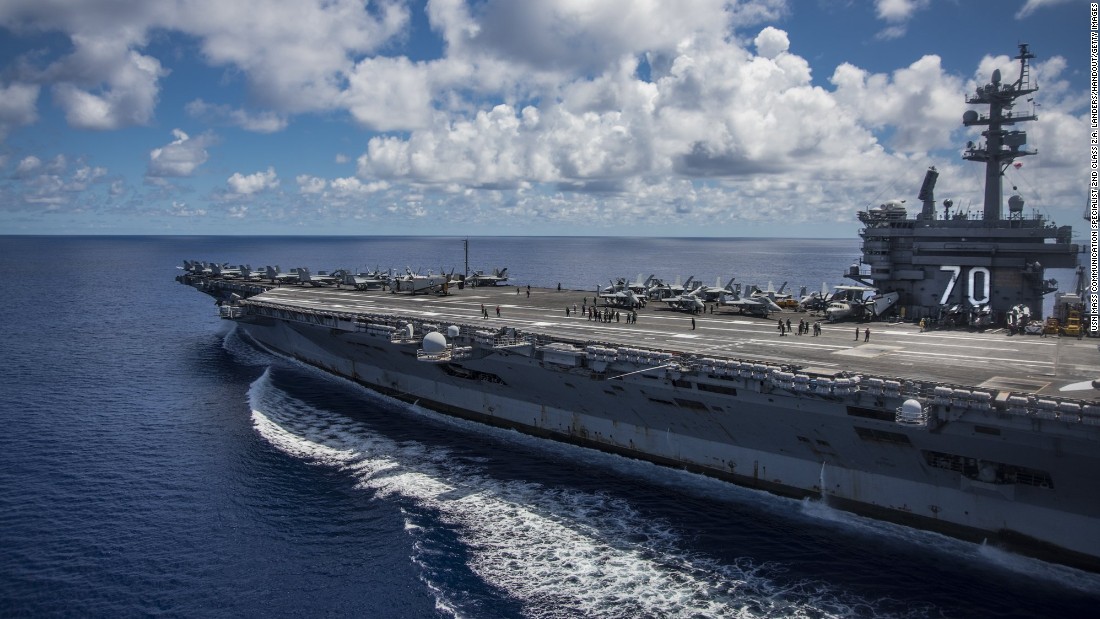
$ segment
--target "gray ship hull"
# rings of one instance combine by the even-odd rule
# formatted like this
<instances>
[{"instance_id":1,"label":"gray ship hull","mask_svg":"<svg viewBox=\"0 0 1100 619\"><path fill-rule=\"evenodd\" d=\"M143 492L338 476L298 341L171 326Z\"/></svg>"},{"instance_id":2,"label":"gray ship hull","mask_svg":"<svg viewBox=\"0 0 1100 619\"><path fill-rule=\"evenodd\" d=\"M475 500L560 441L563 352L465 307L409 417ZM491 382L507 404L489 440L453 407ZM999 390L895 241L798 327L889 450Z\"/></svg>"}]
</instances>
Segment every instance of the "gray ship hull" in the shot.
<instances>
[{"instance_id":1,"label":"gray ship hull","mask_svg":"<svg viewBox=\"0 0 1100 619\"><path fill-rule=\"evenodd\" d=\"M1028 415L1011 415L961 402L934 407L933 422L923 426L898 423L894 411L904 401L903 393L860 388L848 393L814 393L788 383L778 368L760 366L761 374L734 369L737 364L715 359L716 367L662 367L658 354L621 348L615 355L565 353L533 343L475 343L466 358L437 362L418 358L418 343L395 341L387 332L365 333L362 322L333 320L325 324L309 324L307 315L267 309L267 315L244 316L239 325L246 335L265 347L393 396L449 414L703 473L787 496L818 497L838 508L974 540L1003 541L1026 553L1093 570L1100 569L1100 509L1092 473L1100 469L1100 426L1079 423L1063 432L1057 419L1046 423L1048 431L1035 432L1038 420ZM939 416L951 423L933 423Z\"/></svg>"}]
</instances>

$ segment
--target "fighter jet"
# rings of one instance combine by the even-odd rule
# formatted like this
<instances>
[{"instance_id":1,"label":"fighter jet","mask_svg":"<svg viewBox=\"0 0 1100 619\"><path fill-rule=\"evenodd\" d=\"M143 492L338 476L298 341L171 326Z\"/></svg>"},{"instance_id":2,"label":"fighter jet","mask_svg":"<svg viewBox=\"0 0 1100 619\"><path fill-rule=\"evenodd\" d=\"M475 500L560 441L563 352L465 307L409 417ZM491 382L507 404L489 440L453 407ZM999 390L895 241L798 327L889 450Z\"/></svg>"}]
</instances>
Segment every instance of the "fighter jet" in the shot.
<instances>
[{"instance_id":1,"label":"fighter jet","mask_svg":"<svg viewBox=\"0 0 1100 619\"><path fill-rule=\"evenodd\" d=\"M705 304L702 298L696 295L692 292L662 299L672 309L690 312L691 313L702 313L705 309Z\"/></svg>"},{"instance_id":2,"label":"fighter jet","mask_svg":"<svg viewBox=\"0 0 1100 619\"><path fill-rule=\"evenodd\" d=\"M238 268L229 266L228 263L220 264L214 263L210 265L210 271L213 276L228 279L234 278L240 273Z\"/></svg>"},{"instance_id":3,"label":"fighter jet","mask_svg":"<svg viewBox=\"0 0 1100 619\"><path fill-rule=\"evenodd\" d=\"M765 296L769 298L777 305L785 309L792 309L797 307L797 303L793 298L793 294L784 292L788 282L784 282L777 291L774 289L771 281L769 281L767 290L762 290L754 286L751 295L754 297Z\"/></svg>"},{"instance_id":4,"label":"fighter jet","mask_svg":"<svg viewBox=\"0 0 1100 619\"><path fill-rule=\"evenodd\" d=\"M766 318L770 313L782 311L772 298L766 294L762 295L752 294L744 298L741 293L741 284L736 284L732 294L726 294L721 296L718 303L719 307L731 307L739 310L741 314L760 316Z\"/></svg>"},{"instance_id":5,"label":"fighter jet","mask_svg":"<svg viewBox=\"0 0 1100 619\"><path fill-rule=\"evenodd\" d=\"M635 293L633 289L624 286L624 287L613 292L606 291L599 293L598 298L604 301L605 304L618 307L631 308L642 307L644 298Z\"/></svg>"},{"instance_id":6,"label":"fighter jet","mask_svg":"<svg viewBox=\"0 0 1100 619\"><path fill-rule=\"evenodd\" d=\"M826 283L822 282L821 290L813 292L809 295L802 294L798 306L799 311L823 311L827 308L832 296L828 291Z\"/></svg>"},{"instance_id":7,"label":"fighter jet","mask_svg":"<svg viewBox=\"0 0 1100 619\"><path fill-rule=\"evenodd\" d=\"M640 272L635 281L627 284L627 288L634 292L637 296L646 297L650 288L656 280L653 274L643 280Z\"/></svg>"},{"instance_id":8,"label":"fighter jet","mask_svg":"<svg viewBox=\"0 0 1100 619\"><path fill-rule=\"evenodd\" d=\"M680 284L680 276L678 276L673 284L665 284L661 280L651 277L650 282L650 286L647 292L647 297L654 300L664 300L682 295L691 290L690 286L694 280L694 276L689 277L685 284Z\"/></svg>"},{"instance_id":9,"label":"fighter jet","mask_svg":"<svg viewBox=\"0 0 1100 619\"><path fill-rule=\"evenodd\" d=\"M207 275L211 274L211 270L205 262L187 260L183 260L183 267L177 267L191 274L198 275Z\"/></svg>"},{"instance_id":10,"label":"fighter jet","mask_svg":"<svg viewBox=\"0 0 1100 619\"><path fill-rule=\"evenodd\" d=\"M487 274L480 270L474 271L474 273L466 278L466 284L474 287L487 286L494 286L507 282L508 278L506 275L507 267L494 269L491 274Z\"/></svg>"},{"instance_id":11,"label":"fighter jet","mask_svg":"<svg viewBox=\"0 0 1100 619\"><path fill-rule=\"evenodd\" d=\"M339 282L343 285L351 286L359 290L383 289L388 286L389 280L389 276L377 270L372 273L360 273L356 274L347 269L343 269L334 272L333 275L337 277Z\"/></svg>"},{"instance_id":12,"label":"fighter jet","mask_svg":"<svg viewBox=\"0 0 1100 619\"><path fill-rule=\"evenodd\" d=\"M616 281L612 280L610 286L602 288L597 294L611 294L623 291L627 289L627 281L625 277L621 277Z\"/></svg>"},{"instance_id":13,"label":"fighter jet","mask_svg":"<svg viewBox=\"0 0 1100 619\"><path fill-rule=\"evenodd\" d=\"M308 268L304 267L299 267L298 272L299 280L301 284L309 284L315 287L335 285L339 279L337 277L328 274L324 271L320 271L315 275L310 272Z\"/></svg>"},{"instance_id":14,"label":"fighter jet","mask_svg":"<svg viewBox=\"0 0 1100 619\"><path fill-rule=\"evenodd\" d=\"M704 302L714 302L720 299L722 295L734 293L734 283L735 277L731 277L724 287L721 284L720 277L718 277L714 286L702 286L694 290L694 294L702 298Z\"/></svg>"},{"instance_id":15,"label":"fighter jet","mask_svg":"<svg viewBox=\"0 0 1100 619\"><path fill-rule=\"evenodd\" d=\"M273 283L293 283L299 281L299 276L298 269L293 269L288 273L281 272L279 266L272 267L269 265L265 267L265 274L264 279L268 279Z\"/></svg>"}]
</instances>

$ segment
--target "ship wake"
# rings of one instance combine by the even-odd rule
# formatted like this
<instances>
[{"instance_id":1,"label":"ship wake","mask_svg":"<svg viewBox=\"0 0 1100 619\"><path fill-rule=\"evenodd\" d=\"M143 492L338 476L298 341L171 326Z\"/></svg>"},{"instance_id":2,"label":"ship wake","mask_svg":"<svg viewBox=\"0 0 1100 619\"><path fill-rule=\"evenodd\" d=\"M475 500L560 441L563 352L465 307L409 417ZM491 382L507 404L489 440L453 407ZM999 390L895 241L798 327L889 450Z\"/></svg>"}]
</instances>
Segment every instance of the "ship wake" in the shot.
<instances>
[{"instance_id":1,"label":"ship wake","mask_svg":"<svg viewBox=\"0 0 1100 619\"><path fill-rule=\"evenodd\" d=\"M783 567L772 564L757 565L747 558L723 563L684 549L684 542L668 523L644 517L629 502L596 492L552 488L537 483L493 478L483 462L413 441L396 441L380 435L364 422L317 408L276 387L269 371L252 384L249 395L254 427L271 445L293 457L344 471L374 497L398 503L405 512L405 532L414 538L415 560L441 611L458 616L476 615L485 601L471 600L469 592L447 588L454 576L440 564L456 556L465 557L466 569L486 584L522 605L525 617L592 616L836 617L875 611L875 605L816 581L783 582ZM445 547L447 537L432 534L445 528L460 547Z\"/></svg>"}]
</instances>

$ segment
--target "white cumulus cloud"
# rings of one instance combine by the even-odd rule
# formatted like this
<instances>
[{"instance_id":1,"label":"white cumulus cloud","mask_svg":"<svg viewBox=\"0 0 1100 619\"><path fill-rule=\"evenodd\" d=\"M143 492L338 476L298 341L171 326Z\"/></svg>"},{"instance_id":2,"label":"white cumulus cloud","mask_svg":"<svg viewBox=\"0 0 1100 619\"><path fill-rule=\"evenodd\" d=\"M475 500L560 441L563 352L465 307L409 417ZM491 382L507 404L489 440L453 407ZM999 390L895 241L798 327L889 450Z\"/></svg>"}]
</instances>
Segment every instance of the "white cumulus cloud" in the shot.
<instances>
[{"instance_id":1,"label":"white cumulus cloud","mask_svg":"<svg viewBox=\"0 0 1100 619\"><path fill-rule=\"evenodd\" d=\"M297 176L295 180L299 186L300 193L310 195L322 194L327 186L327 182L324 178L303 174Z\"/></svg>"},{"instance_id":2,"label":"white cumulus cloud","mask_svg":"<svg viewBox=\"0 0 1100 619\"><path fill-rule=\"evenodd\" d=\"M875 0L875 4L876 14L878 18L891 22L903 22L908 20L919 10L926 8L929 4L929 0Z\"/></svg>"},{"instance_id":3,"label":"white cumulus cloud","mask_svg":"<svg viewBox=\"0 0 1100 619\"><path fill-rule=\"evenodd\" d=\"M12 128L33 123L37 120L37 100L40 89L38 85L15 82L7 85L0 84L0 141L3 141Z\"/></svg>"},{"instance_id":4,"label":"white cumulus cloud","mask_svg":"<svg viewBox=\"0 0 1100 619\"><path fill-rule=\"evenodd\" d=\"M364 183L357 178L353 177L333 179L330 184L332 191L336 194L342 196L346 196L375 193L386 189L390 186L384 181L377 181L368 183Z\"/></svg>"},{"instance_id":5,"label":"white cumulus cloud","mask_svg":"<svg viewBox=\"0 0 1100 619\"><path fill-rule=\"evenodd\" d=\"M152 119L159 92L158 79L167 74L157 59L132 50L126 40L78 35L72 37L74 53L47 67L46 74L55 81L53 96L65 112L66 120L75 128L98 130L109 130L127 126L147 124Z\"/></svg>"},{"instance_id":6,"label":"white cumulus cloud","mask_svg":"<svg viewBox=\"0 0 1100 619\"><path fill-rule=\"evenodd\" d=\"M215 143L216 139L213 134L205 133L193 138L178 128L171 132L176 139L168 144L150 151L147 177L187 177L192 175L199 166L206 162L209 157L207 147Z\"/></svg>"},{"instance_id":7,"label":"white cumulus cloud","mask_svg":"<svg viewBox=\"0 0 1100 619\"><path fill-rule=\"evenodd\" d=\"M273 167L269 167L266 171L245 175L239 173L235 173L227 179L227 183L231 192L240 195L250 195L278 187L280 182Z\"/></svg>"},{"instance_id":8,"label":"white cumulus cloud","mask_svg":"<svg viewBox=\"0 0 1100 619\"><path fill-rule=\"evenodd\" d=\"M757 50L758 55L765 58L773 59L781 53L786 52L789 48L790 42L786 32L770 26L762 30L754 40L754 44Z\"/></svg>"},{"instance_id":9,"label":"white cumulus cloud","mask_svg":"<svg viewBox=\"0 0 1100 619\"><path fill-rule=\"evenodd\" d=\"M42 165L42 161L37 157L33 155L30 155L20 160L16 167L15 173L17 177L27 177L37 172Z\"/></svg>"}]
</instances>

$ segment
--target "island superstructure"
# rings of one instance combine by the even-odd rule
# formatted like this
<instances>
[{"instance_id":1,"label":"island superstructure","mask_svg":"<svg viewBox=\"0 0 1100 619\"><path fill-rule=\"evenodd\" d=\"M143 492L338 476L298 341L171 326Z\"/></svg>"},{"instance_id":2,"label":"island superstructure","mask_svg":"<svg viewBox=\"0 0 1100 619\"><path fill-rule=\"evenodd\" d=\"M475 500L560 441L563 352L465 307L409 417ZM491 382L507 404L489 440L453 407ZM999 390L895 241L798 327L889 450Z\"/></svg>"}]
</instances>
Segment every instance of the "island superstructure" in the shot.
<instances>
[{"instance_id":1,"label":"island superstructure","mask_svg":"<svg viewBox=\"0 0 1100 619\"><path fill-rule=\"evenodd\" d=\"M1028 61L1034 57L1026 44L1019 45L1020 74L1014 83L1003 83L999 69L993 72L991 81L966 99L968 104L989 106L986 114L969 109L963 116L963 125L984 127L982 144L969 143L962 157L984 165L984 199L980 216L960 210L950 212L954 202L945 199L941 217L933 193L939 174L935 168L928 169L918 197L922 209L911 217L897 200L860 212L863 266L854 265L846 276L886 293L898 292L897 310L912 319L939 319L946 313L993 312L993 323L1002 324L1001 320L1014 306L1025 305L1034 317L1043 312L1043 296L1055 291L1057 283L1045 278L1045 268L1076 269L1080 247L1071 241L1071 226L1056 226L1040 213L1026 213L1025 200L1017 193L1008 198L1008 214L1005 218L1002 183L1005 170L1018 158L1037 154L1024 148L1027 133L1013 128L1015 124L1038 120L1034 112L1016 113L1017 99L1036 93Z\"/></svg>"},{"instance_id":2,"label":"island superstructure","mask_svg":"<svg viewBox=\"0 0 1100 619\"><path fill-rule=\"evenodd\" d=\"M1100 471L1100 407L1090 381L1100 374L1095 344L1087 340L919 330L913 322L874 323L874 340L849 326L828 325L821 337L781 337L772 320L749 319L730 313L688 317L668 309L642 308L637 321L613 321L605 307L594 313L564 311L582 300L582 292L534 288L525 296L510 288L443 286L444 294L414 294L213 275L200 269L181 274L178 280L220 300L222 316L235 322L241 334L258 345L392 396L448 414L694 471L787 496L809 497L846 510L977 541L988 540L1054 561L1100 571L1100 495L1094 491ZM1026 277L1003 279L998 255L989 265L958 262L959 268L988 268L991 293L1018 299L1030 294ZM931 295L909 292L910 307L927 309ZM909 270L936 274L949 265L914 264ZM1021 227L1044 237L1046 224ZM940 220L898 219L897 223L925 221L933 229ZM792 312L780 316L798 321L805 315Z\"/></svg>"}]
</instances>

